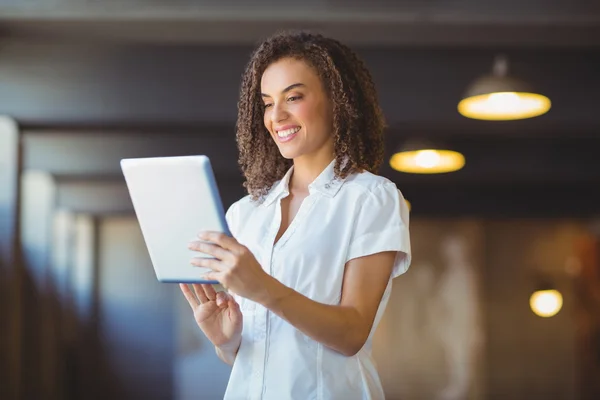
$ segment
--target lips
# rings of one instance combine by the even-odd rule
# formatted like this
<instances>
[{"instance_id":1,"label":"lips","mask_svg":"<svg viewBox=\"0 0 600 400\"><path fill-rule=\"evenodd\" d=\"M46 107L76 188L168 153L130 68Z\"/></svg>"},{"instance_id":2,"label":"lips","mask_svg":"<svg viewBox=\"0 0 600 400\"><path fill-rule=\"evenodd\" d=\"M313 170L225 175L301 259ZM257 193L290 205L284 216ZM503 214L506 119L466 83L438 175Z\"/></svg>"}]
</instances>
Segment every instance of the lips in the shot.
<instances>
[{"instance_id":1,"label":"lips","mask_svg":"<svg viewBox=\"0 0 600 400\"><path fill-rule=\"evenodd\" d=\"M297 134L300 131L301 127L299 126L285 126L276 130L277 137L280 142L287 142L293 139Z\"/></svg>"}]
</instances>

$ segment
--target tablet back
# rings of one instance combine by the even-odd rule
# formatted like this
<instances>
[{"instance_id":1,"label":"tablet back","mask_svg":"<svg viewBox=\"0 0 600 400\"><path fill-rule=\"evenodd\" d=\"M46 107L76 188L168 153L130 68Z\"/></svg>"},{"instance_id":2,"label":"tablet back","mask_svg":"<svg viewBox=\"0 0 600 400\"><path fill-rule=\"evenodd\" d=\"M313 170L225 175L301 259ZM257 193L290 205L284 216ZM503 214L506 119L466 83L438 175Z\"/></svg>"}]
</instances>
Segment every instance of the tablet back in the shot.
<instances>
[{"instance_id":1,"label":"tablet back","mask_svg":"<svg viewBox=\"0 0 600 400\"><path fill-rule=\"evenodd\" d=\"M208 256L188 250L189 241L198 240L197 234L201 231L215 231L229 233L220 197L210 162L207 156L183 156L177 157L143 158L121 160L121 166L148 251L158 280L162 282L205 283L217 283L213 281L203 281L199 278L209 269L192 266L190 262L191 257Z\"/></svg>"}]
</instances>

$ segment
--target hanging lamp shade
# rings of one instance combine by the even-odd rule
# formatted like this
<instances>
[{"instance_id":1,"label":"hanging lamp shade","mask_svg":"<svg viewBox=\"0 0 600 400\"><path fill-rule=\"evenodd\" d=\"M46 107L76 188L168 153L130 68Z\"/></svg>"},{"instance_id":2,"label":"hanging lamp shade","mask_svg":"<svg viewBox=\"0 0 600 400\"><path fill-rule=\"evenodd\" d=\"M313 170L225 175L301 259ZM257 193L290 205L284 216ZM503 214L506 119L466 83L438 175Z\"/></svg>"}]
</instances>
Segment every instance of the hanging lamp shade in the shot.
<instances>
[{"instance_id":1,"label":"hanging lamp shade","mask_svg":"<svg viewBox=\"0 0 600 400\"><path fill-rule=\"evenodd\" d=\"M550 99L544 95L536 93L532 87L524 81L508 76L508 60L503 56L496 56L492 74L478 78L468 87L464 96L457 106L460 114L468 118L484 120L515 120L535 117L547 113L551 106Z\"/></svg>"},{"instance_id":2,"label":"hanging lamp shade","mask_svg":"<svg viewBox=\"0 0 600 400\"><path fill-rule=\"evenodd\" d=\"M396 152L390 159L390 166L397 171L408 173L423 174L431 174L452 172L461 169L465 164L465 158L461 153L449 149L445 146L441 144L428 141L409 141Z\"/></svg>"}]
</instances>

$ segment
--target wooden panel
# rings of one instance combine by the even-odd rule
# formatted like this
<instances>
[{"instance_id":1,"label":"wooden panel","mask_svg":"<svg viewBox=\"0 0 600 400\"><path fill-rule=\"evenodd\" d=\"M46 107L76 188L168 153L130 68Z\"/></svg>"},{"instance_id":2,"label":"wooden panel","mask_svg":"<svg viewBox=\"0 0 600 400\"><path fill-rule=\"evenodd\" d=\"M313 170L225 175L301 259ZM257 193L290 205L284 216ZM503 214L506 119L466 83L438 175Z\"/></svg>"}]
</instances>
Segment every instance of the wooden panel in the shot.
<instances>
[{"instance_id":1,"label":"wooden panel","mask_svg":"<svg viewBox=\"0 0 600 400\"><path fill-rule=\"evenodd\" d=\"M103 218L99 223L98 274L98 288L99 334L102 339L100 364L106 368L106 377L105 398L142 399L162 399L173 398L173 380L175 345L174 295L179 295L177 285L163 284L157 281L137 221L130 217Z\"/></svg>"},{"instance_id":2,"label":"wooden panel","mask_svg":"<svg viewBox=\"0 0 600 400\"><path fill-rule=\"evenodd\" d=\"M20 134L14 121L5 117L0 117L0 320L3 321L0 331L0 374L3 378L3 383L0 387L0 397L9 400L15 400L20 398L21 360L20 348L21 344L21 297L18 249L18 228L20 156Z\"/></svg>"},{"instance_id":3,"label":"wooden panel","mask_svg":"<svg viewBox=\"0 0 600 400\"><path fill-rule=\"evenodd\" d=\"M62 372L59 368L60 350L58 344L60 340L60 302L56 290L51 263L53 213L55 201L55 186L51 175L40 171L27 171L22 177L22 203L20 224L24 271L23 280L24 299L23 334L23 361L24 385L23 390L25 398L44 398L50 400L61 398L60 394L62 379Z\"/></svg>"},{"instance_id":4,"label":"wooden panel","mask_svg":"<svg viewBox=\"0 0 600 400\"><path fill-rule=\"evenodd\" d=\"M577 400L576 356L575 347L576 340L574 288L565 268L568 262L574 255L576 241L584 232L585 227L575 221L508 220L504 221L490 221L486 223L486 246L483 295L485 314L487 357L485 368L487 399L535 399L554 398L568 400ZM539 318L529 308L529 296L536 290L540 276L549 280L563 294L564 302L562 310L553 318Z\"/></svg>"},{"instance_id":5,"label":"wooden panel","mask_svg":"<svg viewBox=\"0 0 600 400\"><path fill-rule=\"evenodd\" d=\"M580 391L580 400L595 400L600 398L600 228L600 224L596 221L596 231L580 237L575 246L576 255L570 265L570 271L574 279L574 289L576 296L574 300L577 310L577 318L576 322L577 332L577 350Z\"/></svg>"},{"instance_id":6,"label":"wooden panel","mask_svg":"<svg viewBox=\"0 0 600 400\"><path fill-rule=\"evenodd\" d=\"M66 337L70 352L70 363L67 370L67 375L69 379L69 391L73 400L86 398L92 400L110 398L108 389L114 373L106 367L100 345L101 339L98 329L98 292L99 288L98 275L98 220L89 215L77 214L75 218L72 234L73 238L70 254L69 289L70 293L69 314L70 323L66 327Z\"/></svg>"}]
</instances>

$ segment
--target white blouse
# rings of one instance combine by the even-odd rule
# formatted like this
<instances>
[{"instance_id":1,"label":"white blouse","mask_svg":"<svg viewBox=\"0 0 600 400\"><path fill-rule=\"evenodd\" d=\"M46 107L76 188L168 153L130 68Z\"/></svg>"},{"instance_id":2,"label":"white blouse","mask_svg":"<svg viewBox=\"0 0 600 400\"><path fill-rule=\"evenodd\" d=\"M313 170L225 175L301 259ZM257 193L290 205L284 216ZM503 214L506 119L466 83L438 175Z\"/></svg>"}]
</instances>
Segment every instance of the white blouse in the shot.
<instances>
[{"instance_id":1,"label":"white blouse","mask_svg":"<svg viewBox=\"0 0 600 400\"><path fill-rule=\"evenodd\" d=\"M235 360L224 399L306 400L315 399L384 399L384 393L371 354L373 334L379 323L391 293L391 280L405 272L410 265L409 213L402 195L393 182L383 177L366 172L352 175L343 180L334 178L334 160L309 187L309 195L304 199L296 216L274 247L273 244L281 222L280 200L288 195L288 184L293 168L289 170L283 179L275 184L262 202L253 202L248 195L232 205L227 212L227 221L234 237L242 244L249 248L265 271L286 285L315 301L331 305L340 304L345 263L352 259L385 251L398 251L393 271L379 306L369 337L362 349L352 357L345 356L315 341L278 316L255 302L236 296L243 314L242 342Z\"/></svg>"}]
</instances>

